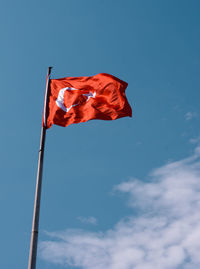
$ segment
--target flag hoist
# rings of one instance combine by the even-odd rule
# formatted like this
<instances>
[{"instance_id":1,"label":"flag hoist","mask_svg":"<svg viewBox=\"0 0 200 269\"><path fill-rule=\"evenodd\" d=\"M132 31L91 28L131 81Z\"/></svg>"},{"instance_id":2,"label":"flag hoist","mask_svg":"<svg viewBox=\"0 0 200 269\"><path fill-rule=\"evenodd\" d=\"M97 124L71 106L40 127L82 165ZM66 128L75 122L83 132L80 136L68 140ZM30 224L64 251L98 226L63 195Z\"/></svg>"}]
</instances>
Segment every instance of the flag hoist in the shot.
<instances>
[{"instance_id":1,"label":"flag hoist","mask_svg":"<svg viewBox=\"0 0 200 269\"><path fill-rule=\"evenodd\" d=\"M108 120L113 120L127 116L132 117L132 111L126 97L125 92L128 84L114 76L104 73L103 73L88 77L69 77L58 79L50 79L50 76L52 67L48 67L47 75L43 116L39 154L37 176L34 208L31 240L30 247L29 262L28 269L36 269L36 263L39 220L42 180L43 163L45 142L46 130L54 124L65 127L71 124L89 121L93 119Z\"/></svg>"}]
</instances>

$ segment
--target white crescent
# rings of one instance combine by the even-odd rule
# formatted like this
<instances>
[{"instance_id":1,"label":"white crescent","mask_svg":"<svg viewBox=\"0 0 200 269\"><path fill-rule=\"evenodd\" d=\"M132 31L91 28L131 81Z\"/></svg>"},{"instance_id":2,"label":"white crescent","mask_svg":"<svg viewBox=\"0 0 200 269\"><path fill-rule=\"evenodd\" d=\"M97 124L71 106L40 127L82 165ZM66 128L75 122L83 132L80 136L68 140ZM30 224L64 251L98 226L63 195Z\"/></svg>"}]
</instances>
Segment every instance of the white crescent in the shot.
<instances>
[{"instance_id":1,"label":"white crescent","mask_svg":"<svg viewBox=\"0 0 200 269\"><path fill-rule=\"evenodd\" d=\"M78 90L78 89L71 87L64 87L66 88L62 88L59 92L56 102L57 106L63 110L63 111L68 112L69 112L69 110L73 107L77 106L79 104L73 104L69 107L66 107L64 104L64 94L66 90L72 91L74 90ZM88 97L87 98L86 102L88 102L90 98L95 98L96 94L96 92L94 92L94 93L90 91L88 94L81 94Z\"/></svg>"}]
</instances>

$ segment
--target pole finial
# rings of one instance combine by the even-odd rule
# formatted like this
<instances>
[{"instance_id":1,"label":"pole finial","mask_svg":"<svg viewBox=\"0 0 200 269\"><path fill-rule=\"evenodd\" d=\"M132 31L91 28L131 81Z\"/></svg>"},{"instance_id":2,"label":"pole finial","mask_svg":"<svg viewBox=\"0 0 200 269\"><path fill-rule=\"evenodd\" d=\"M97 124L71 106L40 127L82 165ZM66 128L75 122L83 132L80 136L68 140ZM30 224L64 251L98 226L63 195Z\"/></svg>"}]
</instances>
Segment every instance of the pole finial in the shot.
<instances>
[{"instance_id":1,"label":"pole finial","mask_svg":"<svg viewBox=\"0 0 200 269\"><path fill-rule=\"evenodd\" d=\"M48 69L48 77L51 73L51 71L53 67L51 66L49 66Z\"/></svg>"}]
</instances>

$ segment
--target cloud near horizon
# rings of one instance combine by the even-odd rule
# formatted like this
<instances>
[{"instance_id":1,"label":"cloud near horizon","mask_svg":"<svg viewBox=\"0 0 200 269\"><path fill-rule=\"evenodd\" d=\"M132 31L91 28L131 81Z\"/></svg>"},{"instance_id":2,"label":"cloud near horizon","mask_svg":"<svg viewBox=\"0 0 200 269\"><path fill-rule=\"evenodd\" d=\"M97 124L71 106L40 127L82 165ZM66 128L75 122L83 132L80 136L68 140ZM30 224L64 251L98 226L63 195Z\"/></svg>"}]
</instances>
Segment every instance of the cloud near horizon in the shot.
<instances>
[{"instance_id":1,"label":"cloud near horizon","mask_svg":"<svg viewBox=\"0 0 200 269\"><path fill-rule=\"evenodd\" d=\"M69 266L78 267L85 269L177 269L192 269L200 267L200 173L200 148L197 147L193 156L179 161L170 163L152 171L148 178L145 182L138 179L134 179L120 184L114 187L115 191L123 193L128 197L128 206L134 209L133 215L120 220L112 229L105 232L90 232L82 230L73 229L69 229L65 231L48 233L50 239L40 243L40 255L42 259L65 267Z\"/></svg>"}]
</instances>

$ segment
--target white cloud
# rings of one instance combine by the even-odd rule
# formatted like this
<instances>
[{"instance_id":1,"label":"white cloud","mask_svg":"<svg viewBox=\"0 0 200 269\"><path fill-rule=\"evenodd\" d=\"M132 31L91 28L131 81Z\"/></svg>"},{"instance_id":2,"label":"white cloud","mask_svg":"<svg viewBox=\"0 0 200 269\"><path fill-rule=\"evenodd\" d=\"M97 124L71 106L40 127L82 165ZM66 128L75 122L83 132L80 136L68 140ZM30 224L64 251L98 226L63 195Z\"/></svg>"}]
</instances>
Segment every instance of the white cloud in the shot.
<instances>
[{"instance_id":1,"label":"white cloud","mask_svg":"<svg viewBox=\"0 0 200 269\"><path fill-rule=\"evenodd\" d=\"M96 225L97 223L97 219L96 218L91 216L87 217L78 216L80 217L76 218L81 222L87 224L91 224Z\"/></svg>"},{"instance_id":2,"label":"white cloud","mask_svg":"<svg viewBox=\"0 0 200 269\"><path fill-rule=\"evenodd\" d=\"M200 136L197 137L193 138L192 138L188 141L192 144L200 144Z\"/></svg>"},{"instance_id":3,"label":"white cloud","mask_svg":"<svg viewBox=\"0 0 200 269\"><path fill-rule=\"evenodd\" d=\"M197 148L193 156L186 159L168 164L153 171L146 182L134 179L114 187L115 190L128 196L128 204L134 211L132 215L119 221L113 228L105 232L101 232L97 233L74 229L61 232L49 233L50 239L40 243L40 254L42 258L50 262L62 265L64 267L70 266L88 269L178 269L192 269L200 267L200 169L200 163L199 158L200 152L200 148Z\"/></svg>"},{"instance_id":4,"label":"white cloud","mask_svg":"<svg viewBox=\"0 0 200 269\"><path fill-rule=\"evenodd\" d=\"M185 115L185 119L188 121L192 119L197 117L197 113L193 112L187 112Z\"/></svg>"}]
</instances>

